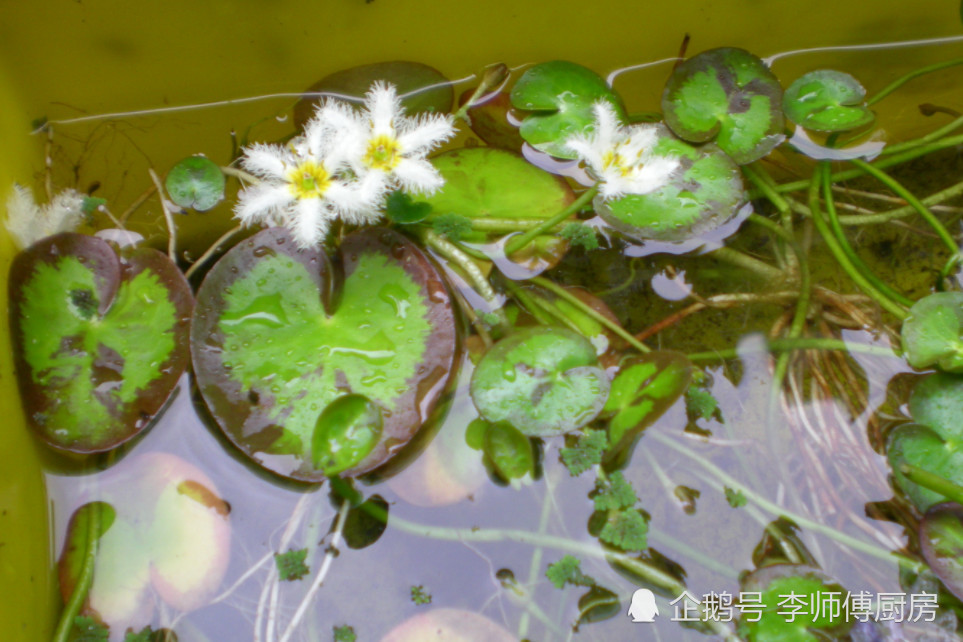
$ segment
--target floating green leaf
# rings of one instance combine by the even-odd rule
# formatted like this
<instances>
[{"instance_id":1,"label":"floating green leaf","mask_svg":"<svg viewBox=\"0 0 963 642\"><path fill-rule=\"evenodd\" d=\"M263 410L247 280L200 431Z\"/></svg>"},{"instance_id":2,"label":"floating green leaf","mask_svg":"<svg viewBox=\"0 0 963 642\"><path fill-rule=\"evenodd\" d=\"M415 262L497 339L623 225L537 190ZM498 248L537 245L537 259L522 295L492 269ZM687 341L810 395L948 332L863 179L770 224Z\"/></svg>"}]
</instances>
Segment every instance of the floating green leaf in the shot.
<instances>
[{"instance_id":1,"label":"floating green leaf","mask_svg":"<svg viewBox=\"0 0 963 642\"><path fill-rule=\"evenodd\" d=\"M593 466L601 463L604 452L608 444L608 437L604 430L587 429L583 434L579 435L573 446L560 449L560 457L572 476L577 476Z\"/></svg>"},{"instance_id":2,"label":"floating green leaf","mask_svg":"<svg viewBox=\"0 0 963 642\"><path fill-rule=\"evenodd\" d=\"M609 383L604 371L598 365L594 348L585 338L567 329L550 327L534 327L520 330L497 343L478 363L471 380L471 396L481 415L491 423L506 421L528 436L553 436L563 434L584 426L598 415L608 395Z\"/></svg>"},{"instance_id":3,"label":"floating green leaf","mask_svg":"<svg viewBox=\"0 0 963 642\"><path fill-rule=\"evenodd\" d=\"M611 417L608 429L610 446L605 458L606 463L619 460L624 457L640 432L665 412L684 393L691 379L692 366L683 354L667 351L661 351L631 358L624 362L613 382L609 396L602 412Z\"/></svg>"},{"instance_id":4,"label":"floating green leaf","mask_svg":"<svg viewBox=\"0 0 963 642\"><path fill-rule=\"evenodd\" d=\"M598 100L605 100L611 104L622 121L626 120L621 100L600 76L586 67L567 61L550 61L530 67L516 83L511 92L511 104L517 109L533 112L525 116L520 127L521 137L534 148L560 158L572 159L578 156L567 147L568 139L577 134L585 134L590 131L595 121L593 106Z\"/></svg>"},{"instance_id":5,"label":"floating green leaf","mask_svg":"<svg viewBox=\"0 0 963 642\"><path fill-rule=\"evenodd\" d=\"M782 90L778 80L761 60L747 51L736 48L719 48L703 52L678 66L668 81L662 97L662 106L666 123L677 135L688 141L700 143L712 140L739 164L748 164L766 155L783 140Z\"/></svg>"},{"instance_id":6,"label":"floating green leaf","mask_svg":"<svg viewBox=\"0 0 963 642\"><path fill-rule=\"evenodd\" d=\"M12 263L10 285L12 331L18 379L28 421L38 435L53 446L75 452L104 452L131 438L147 427L173 392L188 362L188 331L193 302L189 286L178 268L163 254L147 247L118 250L100 238L77 234L60 234L43 240L20 253Z\"/></svg>"},{"instance_id":7,"label":"floating green leaf","mask_svg":"<svg viewBox=\"0 0 963 642\"><path fill-rule=\"evenodd\" d=\"M173 202L183 208L192 208L197 211L205 211L212 208L223 199L225 188L225 178L223 173L216 163L203 156L198 155L186 158L177 163L170 171L166 178L165 187Z\"/></svg>"},{"instance_id":8,"label":"floating green leaf","mask_svg":"<svg viewBox=\"0 0 963 642\"><path fill-rule=\"evenodd\" d=\"M609 201L597 196L594 203L596 212L611 226L629 236L641 240L679 241L689 239L716 228L731 219L745 201L741 173L730 157L711 144L696 148L669 135L665 128L659 125L662 134L655 145L655 153L680 159L681 167L665 186L645 195L630 194Z\"/></svg>"},{"instance_id":9,"label":"floating green leaf","mask_svg":"<svg viewBox=\"0 0 963 642\"><path fill-rule=\"evenodd\" d=\"M941 292L928 295L917 301L910 309L910 314L903 322L902 333L903 348L906 353L908 362L914 367L921 369L936 366L947 372L963 372L963 292Z\"/></svg>"},{"instance_id":10,"label":"floating green leaf","mask_svg":"<svg viewBox=\"0 0 963 642\"><path fill-rule=\"evenodd\" d=\"M495 92L482 102L478 102L468 109L467 113L472 131L489 146L520 153L525 142L520 134L518 125L511 122L509 114L512 108L510 95L506 92ZM459 104L464 104L474 93L474 88L468 88L459 98Z\"/></svg>"},{"instance_id":11,"label":"floating green leaf","mask_svg":"<svg viewBox=\"0 0 963 642\"><path fill-rule=\"evenodd\" d=\"M595 585L595 580L591 577L583 573L580 567L580 560L572 555L565 555L556 562L549 565L545 574L547 578L556 588L561 589L568 583L578 586L591 586Z\"/></svg>"},{"instance_id":12,"label":"floating green leaf","mask_svg":"<svg viewBox=\"0 0 963 642\"><path fill-rule=\"evenodd\" d=\"M750 573L742 582L743 595L761 594L759 600L747 601L738 605L746 615L740 621L738 630L739 636L752 641L780 641L805 642L837 638L847 632L855 618L842 616L849 593L828 575L812 567L797 565L775 564ZM822 605L821 609L812 609L810 605Z\"/></svg>"},{"instance_id":13,"label":"floating green leaf","mask_svg":"<svg viewBox=\"0 0 963 642\"><path fill-rule=\"evenodd\" d=\"M953 501L934 505L927 510L919 526L919 534L920 548L924 558L949 591L959 598L963 600L963 506Z\"/></svg>"},{"instance_id":14,"label":"floating green leaf","mask_svg":"<svg viewBox=\"0 0 963 642\"><path fill-rule=\"evenodd\" d=\"M396 223L403 224L411 224L419 222L425 219L430 213L432 208L428 203L422 202L414 202L411 196L406 192L399 190L395 190L388 195L385 206L385 211L389 219Z\"/></svg>"},{"instance_id":15,"label":"floating green leaf","mask_svg":"<svg viewBox=\"0 0 963 642\"><path fill-rule=\"evenodd\" d=\"M599 536L600 541L625 551L644 551L647 547L648 524L644 516L639 510L627 509L615 511L609 511Z\"/></svg>"},{"instance_id":16,"label":"floating green leaf","mask_svg":"<svg viewBox=\"0 0 963 642\"><path fill-rule=\"evenodd\" d=\"M349 511L344 523L344 536L347 546L352 549L358 550L374 544L381 536L387 527L387 521L378 516L382 515L387 516L389 512L389 503L379 495L373 495L358 506L352 507Z\"/></svg>"},{"instance_id":17,"label":"floating green leaf","mask_svg":"<svg viewBox=\"0 0 963 642\"><path fill-rule=\"evenodd\" d=\"M500 422L489 425L484 438L484 452L500 476L505 480L520 479L526 475L535 476L535 456L531 442L522 432L507 422Z\"/></svg>"},{"instance_id":18,"label":"floating green leaf","mask_svg":"<svg viewBox=\"0 0 963 642\"><path fill-rule=\"evenodd\" d=\"M597 622L612 618L621 612L622 608L618 596L612 591L602 586L593 586L578 600L578 624Z\"/></svg>"},{"instance_id":19,"label":"floating green leaf","mask_svg":"<svg viewBox=\"0 0 963 642\"><path fill-rule=\"evenodd\" d=\"M783 100L783 108L786 116L794 123L810 130L825 132L839 132L858 128L870 124L876 116L866 106L864 101L866 93L859 81L849 74L832 70L818 70L806 74L795 80L786 91Z\"/></svg>"},{"instance_id":20,"label":"floating green leaf","mask_svg":"<svg viewBox=\"0 0 963 642\"><path fill-rule=\"evenodd\" d=\"M311 86L306 93L311 94L323 93L354 98L360 102L375 82L384 81L394 85L399 96L403 96L402 104L409 115L419 113L447 113L451 110L454 96L452 86L445 76L435 69L422 63L406 61L390 61L354 67L330 74ZM309 95L301 99L294 107L294 122L300 130L313 115L316 107L324 98Z\"/></svg>"},{"instance_id":21,"label":"floating green leaf","mask_svg":"<svg viewBox=\"0 0 963 642\"><path fill-rule=\"evenodd\" d=\"M314 467L329 476L336 475L357 465L374 449L380 439L383 429L383 420L381 408L364 396L356 394L350 394L337 398L326 406L319 416L312 438L312 455Z\"/></svg>"},{"instance_id":22,"label":"floating green leaf","mask_svg":"<svg viewBox=\"0 0 963 642\"><path fill-rule=\"evenodd\" d=\"M287 231L272 227L244 241L227 253L209 272L198 293L199 302L192 329L194 366L199 388L215 419L230 439L258 463L279 474L305 480L321 480L327 473L313 464L312 440L324 409L344 395L360 395L382 409L383 429L377 444L362 462L340 473L344 476L367 472L381 465L427 421L455 369L456 333L450 301L441 278L427 257L402 235L388 229L371 229L347 236L341 243L342 283L334 284L329 260L321 249L299 250Z\"/></svg>"},{"instance_id":23,"label":"floating green leaf","mask_svg":"<svg viewBox=\"0 0 963 642\"><path fill-rule=\"evenodd\" d=\"M901 466L906 463L958 484L963 484L963 451L959 448L963 444L959 434L948 436L937 430L917 424L904 424L895 429L890 435L887 444L887 453L895 482L920 510L925 510L934 504L947 500L941 494L908 480L901 471Z\"/></svg>"},{"instance_id":24,"label":"floating green leaf","mask_svg":"<svg viewBox=\"0 0 963 642\"><path fill-rule=\"evenodd\" d=\"M453 150L434 157L430 160L446 182L442 188L426 199L432 208L432 218L451 213L469 219L503 219L507 222L519 219L546 219L564 209L575 200L574 193L565 180L535 167L519 155L499 149L478 147ZM555 265L567 247L567 243L553 234L546 234L537 238L528 246L512 256L513 260L545 260ZM491 239L486 232L462 230L462 239L471 242L484 242Z\"/></svg>"},{"instance_id":25,"label":"floating green leaf","mask_svg":"<svg viewBox=\"0 0 963 642\"><path fill-rule=\"evenodd\" d=\"M292 549L284 553L275 553L274 557L279 577L283 581L290 581L299 580L311 571L305 563L308 551L306 547L299 549Z\"/></svg>"},{"instance_id":26,"label":"floating green leaf","mask_svg":"<svg viewBox=\"0 0 963 642\"><path fill-rule=\"evenodd\" d=\"M910 414L916 422L936 430L941 434L956 439L963 439L963 426L960 426L960 418L963 414L963 376L943 373L933 373L923 378L916 383L909 398L908 405Z\"/></svg>"}]
</instances>

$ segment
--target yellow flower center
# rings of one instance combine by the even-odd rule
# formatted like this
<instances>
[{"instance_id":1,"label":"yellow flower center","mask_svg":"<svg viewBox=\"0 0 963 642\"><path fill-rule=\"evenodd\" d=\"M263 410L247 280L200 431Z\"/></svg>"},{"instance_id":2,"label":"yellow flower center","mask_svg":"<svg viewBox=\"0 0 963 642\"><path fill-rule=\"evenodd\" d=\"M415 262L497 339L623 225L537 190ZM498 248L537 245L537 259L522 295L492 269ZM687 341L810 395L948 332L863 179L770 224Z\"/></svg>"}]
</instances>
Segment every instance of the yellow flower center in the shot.
<instances>
[{"instance_id":1,"label":"yellow flower center","mask_svg":"<svg viewBox=\"0 0 963 642\"><path fill-rule=\"evenodd\" d=\"M623 156L618 151L610 150L605 153L602 158L602 168L606 170L613 168L620 173L622 177L628 176L632 168Z\"/></svg>"},{"instance_id":2,"label":"yellow flower center","mask_svg":"<svg viewBox=\"0 0 963 642\"><path fill-rule=\"evenodd\" d=\"M330 176L323 166L313 161L305 161L292 170L288 176L291 191L297 199L314 198L321 198L330 185Z\"/></svg>"},{"instance_id":3,"label":"yellow flower center","mask_svg":"<svg viewBox=\"0 0 963 642\"><path fill-rule=\"evenodd\" d=\"M363 159L364 163L369 167L373 169L389 172L397 166L401 159L401 152L398 141L394 136L386 134L382 134L373 138L369 141L367 149Z\"/></svg>"}]
</instances>

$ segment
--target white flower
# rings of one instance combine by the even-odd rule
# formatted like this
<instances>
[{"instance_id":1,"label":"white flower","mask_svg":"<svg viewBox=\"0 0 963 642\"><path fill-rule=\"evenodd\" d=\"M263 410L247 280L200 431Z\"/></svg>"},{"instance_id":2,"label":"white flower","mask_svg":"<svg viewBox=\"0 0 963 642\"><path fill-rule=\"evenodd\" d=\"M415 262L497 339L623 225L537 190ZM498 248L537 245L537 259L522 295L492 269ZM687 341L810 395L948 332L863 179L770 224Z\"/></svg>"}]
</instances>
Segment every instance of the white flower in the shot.
<instances>
[{"instance_id":1,"label":"white flower","mask_svg":"<svg viewBox=\"0 0 963 642\"><path fill-rule=\"evenodd\" d=\"M644 195L663 187L680 167L679 161L674 158L656 155L652 151L659 138L659 131L655 125L637 125L623 127L610 103L601 99L593 107L596 119L593 132L590 136L576 135L566 141L568 148L577 153L600 184L599 194L606 200L629 194Z\"/></svg>"},{"instance_id":2,"label":"white flower","mask_svg":"<svg viewBox=\"0 0 963 642\"><path fill-rule=\"evenodd\" d=\"M289 227L300 247L310 247L323 241L333 220L340 218L353 223L368 222L363 213L378 207L383 198L383 189L376 181L346 174L348 164L344 153L350 146L351 130L340 130L316 118L306 125L304 135L293 139L287 146L258 144L245 148L242 166L263 181L241 191L234 211L243 224L263 223Z\"/></svg>"},{"instance_id":3,"label":"white flower","mask_svg":"<svg viewBox=\"0 0 963 642\"><path fill-rule=\"evenodd\" d=\"M56 195L51 202L44 206L37 206L31 189L15 184L7 202L7 216L5 225L16 243L21 249L27 247L44 238L58 233L75 231L83 221L84 217L83 209L84 195L72 189L65 190Z\"/></svg>"},{"instance_id":4,"label":"white flower","mask_svg":"<svg viewBox=\"0 0 963 642\"><path fill-rule=\"evenodd\" d=\"M351 113L336 101L329 101L318 111L317 118L341 129L355 128L355 132L346 138L353 146L350 163L359 176L370 176L372 180L380 180L386 190L401 189L407 192L431 194L443 185L443 178L426 158L427 154L455 134L452 116L435 114L409 117L404 115L404 109L393 85L376 82L366 95L363 109L358 113Z\"/></svg>"}]
</instances>

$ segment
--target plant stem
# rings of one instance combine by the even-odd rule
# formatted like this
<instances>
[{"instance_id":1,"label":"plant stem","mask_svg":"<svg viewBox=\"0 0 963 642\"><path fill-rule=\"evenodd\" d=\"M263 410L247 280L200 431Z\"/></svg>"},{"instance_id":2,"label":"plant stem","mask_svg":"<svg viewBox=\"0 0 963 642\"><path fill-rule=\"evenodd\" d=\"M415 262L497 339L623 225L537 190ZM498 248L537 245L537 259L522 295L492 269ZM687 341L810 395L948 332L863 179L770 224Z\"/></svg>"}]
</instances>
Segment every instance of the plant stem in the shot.
<instances>
[{"instance_id":1,"label":"plant stem","mask_svg":"<svg viewBox=\"0 0 963 642\"><path fill-rule=\"evenodd\" d=\"M487 279L476 264L459 248L430 229L424 229L423 234L424 241L434 250L453 263L463 271L479 295L492 306L493 310L501 310L496 298L495 293Z\"/></svg>"},{"instance_id":2,"label":"plant stem","mask_svg":"<svg viewBox=\"0 0 963 642\"><path fill-rule=\"evenodd\" d=\"M886 222L907 216L917 211L912 205L906 205L888 211L874 214L840 216L839 220L842 225L854 225L873 224ZM963 181L962 181L922 199L923 204L931 207L963 194Z\"/></svg>"},{"instance_id":3,"label":"plant stem","mask_svg":"<svg viewBox=\"0 0 963 642\"><path fill-rule=\"evenodd\" d=\"M897 303L907 307L912 305L913 301L901 294L876 276L873 272L861 259L849 243L840 223L836 210L834 197L828 171L823 171L821 183L823 197L830 226L838 242L841 249L847 256L856 269L885 296Z\"/></svg>"},{"instance_id":4,"label":"plant stem","mask_svg":"<svg viewBox=\"0 0 963 642\"><path fill-rule=\"evenodd\" d=\"M646 353L652 351L620 326L589 306L562 287L543 277L535 277L529 280L534 284L550 291L574 306L598 322L641 352Z\"/></svg>"},{"instance_id":5,"label":"plant stem","mask_svg":"<svg viewBox=\"0 0 963 642\"><path fill-rule=\"evenodd\" d=\"M958 58L938 63L917 69L902 76L888 85L874 96L866 101L867 106L872 105L881 100L908 82L920 76L947 68L963 64L963 58Z\"/></svg>"},{"instance_id":6,"label":"plant stem","mask_svg":"<svg viewBox=\"0 0 963 642\"><path fill-rule=\"evenodd\" d=\"M599 188L598 183L584 192L568 206L553 216L518 236L510 239L505 248L505 255L509 257L537 237L578 212L595 197Z\"/></svg>"},{"instance_id":7,"label":"plant stem","mask_svg":"<svg viewBox=\"0 0 963 642\"><path fill-rule=\"evenodd\" d=\"M85 548L83 561L80 573L70 597L64 608L53 637L53 642L67 642L76 617L78 616L92 584L100 533L100 509L99 504L92 504L88 511Z\"/></svg>"},{"instance_id":8,"label":"plant stem","mask_svg":"<svg viewBox=\"0 0 963 642\"><path fill-rule=\"evenodd\" d=\"M657 432L651 432L649 436L664 445L696 461L700 466L727 486L737 491L741 491L748 499L775 516L785 516L801 526L828 536L843 544L882 560L896 563L904 567L917 572L924 567L921 563L851 536L835 529L783 508L751 490L702 457L668 437Z\"/></svg>"},{"instance_id":9,"label":"plant stem","mask_svg":"<svg viewBox=\"0 0 963 642\"><path fill-rule=\"evenodd\" d=\"M169 234L168 247L168 255L172 262L177 263L176 252L176 226L174 223L172 214L169 210L164 194L165 192L157 175L152 168L148 168L149 174L156 188L158 196L165 218Z\"/></svg>"},{"instance_id":10,"label":"plant stem","mask_svg":"<svg viewBox=\"0 0 963 642\"><path fill-rule=\"evenodd\" d=\"M551 514L552 500L552 494L554 490L554 485L546 475L545 492L542 502L542 507L537 531L539 535L544 535L547 528L549 518ZM529 569L527 584L533 586L539 574L544 552L543 546L536 545L532 554ZM520 617L517 632L519 640L525 639L528 633L529 619L529 612L526 608ZM529 601L532 599L529 593Z\"/></svg>"},{"instance_id":11,"label":"plant stem","mask_svg":"<svg viewBox=\"0 0 963 642\"><path fill-rule=\"evenodd\" d=\"M802 337L795 339L773 339L768 342L767 351L772 352L778 352L796 350L834 350L888 357L896 359L901 359L890 349L877 346L855 343L848 343L840 339L828 338L815 338ZM734 348L711 352L693 353L686 356L691 361L706 361L739 358L741 354Z\"/></svg>"},{"instance_id":12,"label":"plant stem","mask_svg":"<svg viewBox=\"0 0 963 642\"><path fill-rule=\"evenodd\" d=\"M916 484L941 495L954 502L959 504L963 504L963 487L943 477L911 464L904 463L899 466L900 473L904 475L907 479Z\"/></svg>"},{"instance_id":13,"label":"plant stem","mask_svg":"<svg viewBox=\"0 0 963 642\"><path fill-rule=\"evenodd\" d=\"M840 265L859 288L872 298L882 307L901 320L905 318L908 314L904 308L886 297L856 269L840 246L823 217L819 207L818 188L821 173L829 171L828 162L822 160L817 166L813 178L813 187L810 191L810 206L811 218L817 230Z\"/></svg>"},{"instance_id":14,"label":"plant stem","mask_svg":"<svg viewBox=\"0 0 963 642\"><path fill-rule=\"evenodd\" d=\"M782 271L764 262L749 255L729 247L721 247L706 254L720 261L746 269L755 273L767 281L777 281L784 280L785 276Z\"/></svg>"},{"instance_id":15,"label":"plant stem","mask_svg":"<svg viewBox=\"0 0 963 642\"><path fill-rule=\"evenodd\" d=\"M238 225L226 232L215 241L185 272L185 278L189 278L201 267L202 267L219 248L233 236L242 230L242 225Z\"/></svg>"},{"instance_id":16,"label":"plant stem","mask_svg":"<svg viewBox=\"0 0 963 642\"><path fill-rule=\"evenodd\" d=\"M516 219L500 218L474 218L469 220L471 221L472 230L499 233L507 233L531 230L542 225L546 219L530 218L520 218ZM547 232L558 233L566 226L563 224L559 224L550 229L543 230Z\"/></svg>"},{"instance_id":17,"label":"plant stem","mask_svg":"<svg viewBox=\"0 0 963 642\"><path fill-rule=\"evenodd\" d=\"M926 206L921 203L917 197L887 174L876 167L859 159L851 159L852 163L886 185L890 189L905 200L912 207L927 221L955 257L961 252L956 242L939 220Z\"/></svg>"}]
</instances>

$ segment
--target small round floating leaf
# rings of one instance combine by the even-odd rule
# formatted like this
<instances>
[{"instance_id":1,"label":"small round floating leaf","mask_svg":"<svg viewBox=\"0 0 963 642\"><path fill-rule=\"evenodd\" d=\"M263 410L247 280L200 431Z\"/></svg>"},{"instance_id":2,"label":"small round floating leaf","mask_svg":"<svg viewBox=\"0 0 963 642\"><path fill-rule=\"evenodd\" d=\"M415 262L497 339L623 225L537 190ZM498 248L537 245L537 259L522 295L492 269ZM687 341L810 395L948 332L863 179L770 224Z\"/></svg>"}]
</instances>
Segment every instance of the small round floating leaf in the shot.
<instances>
[{"instance_id":1,"label":"small round floating leaf","mask_svg":"<svg viewBox=\"0 0 963 642\"><path fill-rule=\"evenodd\" d=\"M197 211L207 211L219 203L224 198L225 184L225 178L223 173L216 163L203 156L191 156L180 161L171 169L166 178L165 187L173 202L183 208L192 208Z\"/></svg>"},{"instance_id":2,"label":"small round floating leaf","mask_svg":"<svg viewBox=\"0 0 963 642\"><path fill-rule=\"evenodd\" d=\"M450 300L440 275L425 255L405 237L393 230L372 228L346 236L340 247L340 268L335 271L321 249L299 250L288 231L271 227L235 246L211 270L200 287L191 340L196 377L204 400L226 435L256 462L281 475L308 481L320 481L327 476L313 464L312 442L321 412L342 395L361 395L382 409L384 423L381 437L368 457L340 475L349 476L370 471L386 462L429 419L455 369L456 331ZM335 274L344 279L335 287Z\"/></svg>"},{"instance_id":3,"label":"small round floating leaf","mask_svg":"<svg viewBox=\"0 0 963 642\"><path fill-rule=\"evenodd\" d=\"M915 422L933 429L943 436L963 443L963 424L959 421L963 413L963 376L955 374L933 373L917 382L908 400L909 411Z\"/></svg>"},{"instance_id":4,"label":"small round floating leaf","mask_svg":"<svg viewBox=\"0 0 963 642\"><path fill-rule=\"evenodd\" d=\"M420 113L447 113L451 111L454 97L452 86L448 79L436 69L418 62L402 61L389 61L350 68L336 72L324 77L306 91L310 94L322 93L354 98L358 105L375 82L382 81L394 85L399 96L404 96L402 103L408 115ZM305 96L294 107L294 122L300 130L314 114L316 107L324 98L314 96Z\"/></svg>"},{"instance_id":5,"label":"small round floating leaf","mask_svg":"<svg viewBox=\"0 0 963 642\"><path fill-rule=\"evenodd\" d=\"M345 541L348 547L355 550L364 548L373 544L381 537L387 527L387 520L379 517L379 515L387 516L389 512L389 503L379 495L373 495L359 505L350 509L345 520L344 529Z\"/></svg>"},{"instance_id":6,"label":"small round floating leaf","mask_svg":"<svg viewBox=\"0 0 963 642\"><path fill-rule=\"evenodd\" d=\"M748 164L766 155L783 140L782 90L778 80L759 58L744 50L735 48L718 48L701 53L678 66L668 81L662 97L662 106L666 123L677 135L688 141L700 143L715 139L716 144L739 164Z\"/></svg>"},{"instance_id":7,"label":"small round floating leaf","mask_svg":"<svg viewBox=\"0 0 963 642\"><path fill-rule=\"evenodd\" d=\"M794 123L810 130L825 132L835 132L851 130L870 124L876 116L865 105L864 101L866 93L859 81L849 74L832 70L819 70L805 74L792 83L784 94L783 107L786 116Z\"/></svg>"},{"instance_id":8,"label":"small round floating leaf","mask_svg":"<svg viewBox=\"0 0 963 642\"><path fill-rule=\"evenodd\" d=\"M664 186L646 195L628 195L612 200L596 197L594 204L597 213L610 225L626 235L639 240L680 241L689 239L712 230L729 221L739 210L745 199L741 173L729 156L710 144L697 149L665 133L656 145L656 153L678 158L683 168Z\"/></svg>"},{"instance_id":9,"label":"small round floating leaf","mask_svg":"<svg viewBox=\"0 0 963 642\"><path fill-rule=\"evenodd\" d=\"M484 451L498 473L505 480L519 479L527 475L534 475L535 469L535 456L530 439L512 425L505 422L490 424L486 431L484 441Z\"/></svg>"},{"instance_id":10,"label":"small round floating leaf","mask_svg":"<svg viewBox=\"0 0 963 642\"><path fill-rule=\"evenodd\" d=\"M104 240L79 234L60 234L43 240L17 255L11 268L10 291L12 331L18 379L28 421L40 437L55 447L76 452L99 452L109 450L144 430L172 393L188 362L188 332L193 301L189 286L178 268L163 254L147 247L116 250Z\"/></svg>"},{"instance_id":11,"label":"small round floating leaf","mask_svg":"<svg viewBox=\"0 0 963 642\"><path fill-rule=\"evenodd\" d=\"M963 506L954 502L948 502L935 505L929 508L919 526L920 547L924 558L949 591L958 598L963 599Z\"/></svg>"},{"instance_id":12,"label":"small round floating leaf","mask_svg":"<svg viewBox=\"0 0 963 642\"><path fill-rule=\"evenodd\" d=\"M958 438L948 438L931 428L916 424L905 424L898 427L891 433L887 443L887 454L896 484L920 510L925 510L932 505L947 500L944 496L932 490L923 487L907 479L901 471L902 464L909 464L957 484L963 484L963 452L960 448L961 443Z\"/></svg>"},{"instance_id":13,"label":"small round floating leaf","mask_svg":"<svg viewBox=\"0 0 963 642\"><path fill-rule=\"evenodd\" d=\"M314 467L329 476L338 474L359 464L374 448L380 439L383 429L383 419L380 407L362 395L352 394L340 397L328 405L319 416L312 438L312 455Z\"/></svg>"},{"instance_id":14,"label":"small round floating leaf","mask_svg":"<svg viewBox=\"0 0 963 642\"><path fill-rule=\"evenodd\" d=\"M845 599L847 592L839 583L818 569L802 565L776 564L752 572L742 580L743 594L760 594L760 599L751 604L762 603L758 618L752 617L741 618L737 632L741 638L752 640L779 640L801 642L829 639L838 639L848 631L855 619L835 616L830 609L822 609L811 614L807 609L806 617L792 617L791 612L786 606L787 595L798 595L797 604L821 604L820 599L827 594L836 594Z\"/></svg>"},{"instance_id":15,"label":"small round floating leaf","mask_svg":"<svg viewBox=\"0 0 963 642\"><path fill-rule=\"evenodd\" d=\"M928 295L917 301L910 309L910 314L903 322L902 333L903 347L911 366L921 369L936 366L947 372L963 372L963 292L942 292Z\"/></svg>"},{"instance_id":16,"label":"small round floating leaf","mask_svg":"<svg viewBox=\"0 0 963 642\"><path fill-rule=\"evenodd\" d=\"M624 121L625 115L621 100L600 76L586 67L567 61L550 61L530 67L516 83L511 92L511 104L517 109L533 112L525 116L520 127L520 136L534 148L560 158L573 159L578 156L567 147L567 142L573 135L589 133L595 122L593 104L601 99L611 103L617 115Z\"/></svg>"},{"instance_id":17,"label":"small round floating leaf","mask_svg":"<svg viewBox=\"0 0 963 642\"><path fill-rule=\"evenodd\" d=\"M604 371L598 367L595 350L587 339L567 329L550 327L534 327L520 330L497 343L479 362L473 374L470 388L472 398L480 414L491 423L506 421L527 436L553 436L563 434L584 426L598 415L608 395L609 383Z\"/></svg>"},{"instance_id":18,"label":"small round floating leaf","mask_svg":"<svg viewBox=\"0 0 963 642\"><path fill-rule=\"evenodd\" d=\"M578 624L603 621L621 613L622 607L617 595L610 590L599 586L593 586L578 600Z\"/></svg>"}]
</instances>

